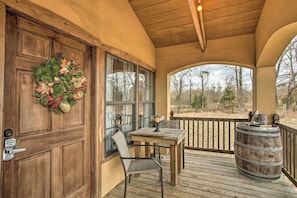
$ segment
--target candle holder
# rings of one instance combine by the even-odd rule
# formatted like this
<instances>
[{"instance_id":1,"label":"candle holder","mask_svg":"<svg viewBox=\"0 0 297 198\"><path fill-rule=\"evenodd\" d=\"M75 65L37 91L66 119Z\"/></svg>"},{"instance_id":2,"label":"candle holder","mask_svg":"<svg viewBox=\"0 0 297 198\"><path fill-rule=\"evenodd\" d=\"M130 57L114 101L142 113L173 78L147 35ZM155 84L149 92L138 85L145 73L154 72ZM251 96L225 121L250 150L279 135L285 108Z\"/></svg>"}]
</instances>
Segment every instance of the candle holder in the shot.
<instances>
[{"instance_id":1,"label":"candle holder","mask_svg":"<svg viewBox=\"0 0 297 198\"><path fill-rule=\"evenodd\" d=\"M154 120L155 126L156 124L156 130L155 128L154 132L160 132L159 124L160 122L160 116L159 115L155 115Z\"/></svg>"}]
</instances>

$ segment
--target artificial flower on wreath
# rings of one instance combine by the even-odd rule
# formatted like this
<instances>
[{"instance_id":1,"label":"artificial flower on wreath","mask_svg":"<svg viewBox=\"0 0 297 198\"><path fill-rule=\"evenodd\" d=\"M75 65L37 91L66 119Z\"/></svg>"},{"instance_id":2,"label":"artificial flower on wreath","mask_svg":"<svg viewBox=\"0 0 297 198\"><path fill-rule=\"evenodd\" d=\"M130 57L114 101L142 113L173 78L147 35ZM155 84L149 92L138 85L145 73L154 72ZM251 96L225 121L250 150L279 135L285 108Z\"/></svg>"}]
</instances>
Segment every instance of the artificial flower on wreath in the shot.
<instances>
[{"instance_id":1,"label":"artificial flower on wreath","mask_svg":"<svg viewBox=\"0 0 297 198\"><path fill-rule=\"evenodd\" d=\"M59 52L56 56L52 57L42 64L43 65L33 67L34 74L37 85L35 90L34 95L40 102L43 106L48 107L50 111L57 113L66 113L70 111L72 106L76 104L76 101L83 98L86 92L87 84L87 80L84 75L84 71L80 69L78 64L73 60L68 59L67 57L60 53Z\"/></svg>"}]
</instances>

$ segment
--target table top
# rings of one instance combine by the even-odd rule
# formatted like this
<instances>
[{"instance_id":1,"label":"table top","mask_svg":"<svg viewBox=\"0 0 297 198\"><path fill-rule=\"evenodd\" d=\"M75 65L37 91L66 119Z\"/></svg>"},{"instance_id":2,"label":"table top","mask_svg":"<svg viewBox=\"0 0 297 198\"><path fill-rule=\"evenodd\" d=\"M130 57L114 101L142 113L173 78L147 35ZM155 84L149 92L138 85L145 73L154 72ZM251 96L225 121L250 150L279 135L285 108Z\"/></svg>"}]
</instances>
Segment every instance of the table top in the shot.
<instances>
[{"instance_id":1,"label":"table top","mask_svg":"<svg viewBox=\"0 0 297 198\"><path fill-rule=\"evenodd\" d=\"M129 133L130 136L132 140L138 141L155 142L161 143L178 144L185 138L185 132L187 132L183 129L165 128L160 128L160 132L154 132L155 128L142 128L135 131Z\"/></svg>"}]
</instances>

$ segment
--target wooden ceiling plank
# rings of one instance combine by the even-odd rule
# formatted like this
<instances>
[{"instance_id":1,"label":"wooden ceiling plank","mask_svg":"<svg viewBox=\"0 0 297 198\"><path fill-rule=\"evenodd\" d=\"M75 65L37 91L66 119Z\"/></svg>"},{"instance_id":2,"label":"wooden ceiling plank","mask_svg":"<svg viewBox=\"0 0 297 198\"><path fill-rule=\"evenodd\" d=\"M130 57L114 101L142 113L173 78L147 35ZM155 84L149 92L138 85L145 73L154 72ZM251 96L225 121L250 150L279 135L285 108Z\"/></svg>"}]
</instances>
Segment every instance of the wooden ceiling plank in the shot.
<instances>
[{"instance_id":1,"label":"wooden ceiling plank","mask_svg":"<svg viewBox=\"0 0 297 198\"><path fill-rule=\"evenodd\" d=\"M140 9L136 10L133 9L137 15L137 16L141 18L146 16L149 15L153 15L163 13L170 12L173 10L178 9L183 7L187 7L187 4L185 0L181 1L182 0L170 0L170 1L158 4L152 5L153 6L144 7ZM144 0L147 1L149 0Z\"/></svg>"},{"instance_id":2,"label":"wooden ceiling plank","mask_svg":"<svg viewBox=\"0 0 297 198\"><path fill-rule=\"evenodd\" d=\"M147 15L143 17L139 18L144 25L149 25L153 24L170 20L174 20L185 17L191 18L191 16L190 11L188 6L186 7L185 7L173 10L169 12L156 14L154 15Z\"/></svg>"},{"instance_id":3,"label":"wooden ceiling plank","mask_svg":"<svg viewBox=\"0 0 297 198\"><path fill-rule=\"evenodd\" d=\"M225 30L221 29L217 30L213 29L212 31L206 32L208 36L208 39L216 39L228 37L243 35L248 34L254 33L254 28L252 27L248 28L240 29L234 29L230 30L230 29Z\"/></svg>"},{"instance_id":4,"label":"wooden ceiling plank","mask_svg":"<svg viewBox=\"0 0 297 198\"><path fill-rule=\"evenodd\" d=\"M163 29L178 27L183 25L187 25L191 24L193 27L193 22L192 18L186 17L182 17L174 20L169 20L161 22L155 24L147 25L147 30L152 31L157 31Z\"/></svg>"},{"instance_id":5,"label":"wooden ceiling plank","mask_svg":"<svg viewBox=\"0 0 297 198\"><path fill-rule=\"evenodd\" d=\"M234 7L244 7L253 9L257 7L263 7L265 0L212 0L206 1L208 0L203 0L202 3L203 8L204 8L205 12L210 11L215 11L228 9Z\"/></svg>"},{"instance_id":6,"label":"wooden ceiling plank","mask_svg":"<svg viewBox=\"0 0 297 198\"><path fill-rule=\"evenodd\" d=\"M253 31L251 28L250 31L246 31L249 29L245 29L245 30L232 31L228 32L221 32L217 33L219 32L208 33L208 39L212 40L224 38L229 37L234 37L248 34L252 34L253 32Z\"/></svg>"},{"instance_id":7,"label":"wooden ceiling plank","mask_svg":"<svg viewBox=\"0 0 297 198\"><path fill-rule=\"evenodd\" d=\"M153 31L149 33L152 37L155 35L161 35L166 34L168 36L170 34L172 35L184 32L192 32L193 36L194 35L196 34L195 30L195 26L194 28L193 24L187 24L189 25L184 25L176 27L175 27L164 29L157 31ZM196 40L197 42L197 37L195 38Z\"/></svg>"},{"instance_id":8,"label":"wooden ceiling plank","mask_svg":"<svg viewBox=\"0 0 297 198\"><path fill-rule=\"evenodd\" d=\"M248 2L250 3L243 4L236 6L231 6L222 8L215 9L211 7L207 8L205 8L203 12L205 21L206 20L209 20L214 18L218 18L227 16L234 15L247 12L248 13L254 10L258 10L260 13L262 9L262 6L258 6L253 2Z\"/></svg>"},{"instance_id":9,"label":"wooden ceiling plank","mask_svg":"<svg viewBox=\"0 0 297 198\"><path fill-rule=\"evenodd\" d=\"M221 25L217 26L208 26L208 24L204 24L207 26L205 27L212 30L213 29L219 30L217 29L226 29L224 30L228 29L232 30L233 29L242 29L248 27L248 28L251 27L255 28L255 25L257 21L257 19L252 19L254 20L238 21L239 22L229 24L225 23Z\"/></svg>"},{"instance_id":10,"label":"wooden ceiling plank","mask_svg":"<svg viewBox=\"0 0 297 198\"><path fill-rule=\"evenodd\" d=\"M152 35L152 41L153 39L157 47L164 47L172 45L177 45L187 43L197 42L197 38L195 38L196 34L194 30L194 32L192 31L183 30L183 31L173 33L169 31L164 31L160 34L161 33L156 33Z\"/></svg>"},{"instance_id":11,"label":"wooden ceiling plank","mask_svg":"<svg viewBox=\"0 0 297 198\"><path fill-rule=\"evenodd\" d=\"M146 0L129 0L129 3L131 6L135 11L139 9L141 9L152 6L157 5L162 3L166 3L170 1L171 0L148 0L150 1Z\"/></svg>"},{"instance_id":12,"label":"wooden ceiling plank","mask_svg":"<svg viewBox=\"0 0 297 198\"><path fill-rule=\"evenodd\" d=\"M206 21L205 24L205 26L212 27L217 27L221 25L232 24L240 22L249 21L253 21L255 26L257 22L260 15L259 13L255 11L251 16L250 13L244 13L237 15L226 17L222 17ZM238 20L239 18L240 20L240 21Z\"/></svg>"}]
</instances>

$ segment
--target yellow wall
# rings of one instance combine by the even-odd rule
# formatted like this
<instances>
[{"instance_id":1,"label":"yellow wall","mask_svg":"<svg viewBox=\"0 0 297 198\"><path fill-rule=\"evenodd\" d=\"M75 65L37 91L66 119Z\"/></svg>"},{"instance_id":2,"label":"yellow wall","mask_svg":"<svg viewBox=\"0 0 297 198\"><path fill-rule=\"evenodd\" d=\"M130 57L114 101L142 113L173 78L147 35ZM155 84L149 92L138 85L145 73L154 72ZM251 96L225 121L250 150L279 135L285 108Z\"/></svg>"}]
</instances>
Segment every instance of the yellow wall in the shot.
<instances>
[{"instance_id":1,"label":"yellow wall","mask_svg":"<svg viewBox=\"0 0 297 198\"><path fill-rule=\"evenodd\" d=\"M102 41L106 45L110 46L128 53L140 59L144 62L153 67L155 67L155 49L151 41L134 13L127 0L70 0L66 1L56 0L29 0L32 2L48 9L67 19L81 27Z\"/></svg>"},{"instance_id":2,"label":"yellow wall","mask_svg":"<svg viewBox=\"0 0 297 198\"><path fill-rule=\"evenodd\" d=\"M119 156L115 156L102 164L101 169L102 167L101 173L102 171L101 184L101 194L102 198L104 196L112 189L117 185L124 179L124 173L123 169Z\"/></svg>"},{"instance_id":3,"label":"yellow wall","mask_svg":"<svg viewBox=\"0 0 297 198\"><path fill-rule=\"evenodd\" d=\"M255 36L256 40L256 48L257 66L268 66L275 65L279 57L285 48L291 40L297 33L297 16L296 12L297 6L297 0L266 0L261 16L259 20Z\"/></svg>"},{"instance_id":4,"label":"yellow wall","mask_svg":"<svg viewBox=\"0 0 297 198\"><path fill-rule=\"evenodd\" d=\"M275 74L276 76L275 66L282 53L295 35L297 35L297 17L296 12L297 4L297 0L280 0L276 1L272 0L266 0L262 14L259 20L255 36L256 40L256 55L257 59L256 66L257 68L254 73L254 88L253 92L254 94L253 99L254 110L267 114L268 123L272 123L272 117L276 110L275 103L276 105L276 92L275 87L276 83Z\"/></svg>"},{"instance_id":5,"label":"yellow wall","mask_svg":"<svg viewBox=\"0 0 297 198\"><path fill-rule=\"evenodd\" d=\"M259 111L259 113L264 113L268 116L267 117L268 124L272 124L272 121L273 115L276 111L276 87L275 89L276 81L276 72L275 65L270 66L262 67L257 67L254 72L254 77L253 75L254 80L253 95L254 98L253 103L253 107L254 109Z\"/></svg>"},{"instance_id":6,"label":"yellow wall","mask_svg":"<svg viewBox=\"0 0 297 198\"><path fill-rule=\"evenodd\" d=\"M120 181L124 180L124 172L122 164L118 155L117 155L110 158L102 164L102 168L101 173L102 171L101 184L101 197L105 196L106 194L116 186L118 185ZM140 157L145 157L145 152L144 148L140 148ZM134 149L132 148L130 149L131 155L131 156L135 156Z\"/></svg>"},{"instance_id":7,"label":"yellow wall","mask_svg":"<svg viewBox=\"0 0 297 198\"><path fill-rule=\"evenodd\" d=\"M250 68L254 68L255 62L254 37L253 33L248 35L225 38L226 39L208 40L205 52L202 52L198 43L192 43L183 45L179 45L170 47L158 48L156 50L157 63L156 76L156 111L165 116L168 120L170 109L169 75L180 70L190 67L204 64L213 63L220 63L241 65ZM164 100L165 97L168 100Z\"/></svg>"}]
</instances>

